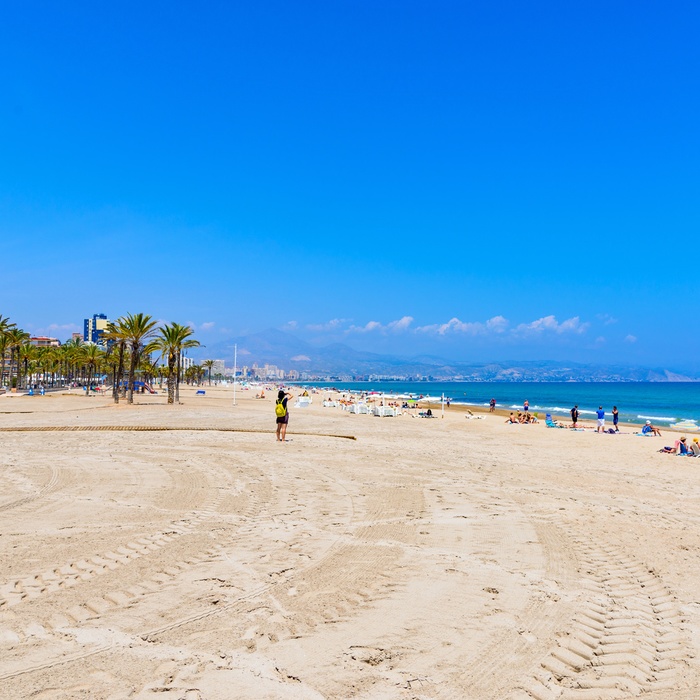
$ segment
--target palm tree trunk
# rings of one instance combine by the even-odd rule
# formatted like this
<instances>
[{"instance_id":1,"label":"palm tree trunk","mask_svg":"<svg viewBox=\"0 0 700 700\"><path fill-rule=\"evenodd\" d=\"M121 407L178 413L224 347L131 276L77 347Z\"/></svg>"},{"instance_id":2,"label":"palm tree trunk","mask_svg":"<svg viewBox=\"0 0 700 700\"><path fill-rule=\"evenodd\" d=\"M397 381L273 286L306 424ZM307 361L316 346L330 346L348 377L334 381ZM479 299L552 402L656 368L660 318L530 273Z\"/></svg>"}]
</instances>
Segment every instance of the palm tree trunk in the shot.
<instances>
[{"instance_id":1,"label":"palm tree trunk","mask_svg":"<svg viewBox=\"0 0 700 700\"><path fill-rule=\"evenodd\" d=\"M123 371L124 349L123 343L120 343L119 354L118 368L115 373L115 380L113 392L113 398L115 403L118 404L119 402L119 396L120 386L122 379Z\"/></svg>"},{"instance_id":2,"label":"palm tree trunk","mask_svg":"<svg viewBox=\"0 0 700 700\"><path fill-rule=\"evenodd\" d=\"M176 391L175 400L178 404L180 400L179 393L180 378L181 364L181 352L178 352L177 359L176 387L175 391Z\"/></svg>"},{"instance_id":3,"label":"palm tree trunk","mask_svg":"<svg viewBox=\"0 0 700 700\"><path fill-rule=\"evenodd\" d=\"M168 404L175 404L175 394L176 376L175 372L176 356L172 352L168 354L168 369L169 371L167 379L168 389Z\"/></svg>"},{"instance_id":4,"label":"palm tree trunk","mask_svg":"<svg viewBox=\"0 0 700 700\"><path fill-rule=\"evenodd\" d=\"M131 362L130 362L128 382L128 392L127 401L129 404L133 404L133 395L135 375L135 370L138 362L137 353L133 347L132 349Z\"/></svg>"}]
</instances>

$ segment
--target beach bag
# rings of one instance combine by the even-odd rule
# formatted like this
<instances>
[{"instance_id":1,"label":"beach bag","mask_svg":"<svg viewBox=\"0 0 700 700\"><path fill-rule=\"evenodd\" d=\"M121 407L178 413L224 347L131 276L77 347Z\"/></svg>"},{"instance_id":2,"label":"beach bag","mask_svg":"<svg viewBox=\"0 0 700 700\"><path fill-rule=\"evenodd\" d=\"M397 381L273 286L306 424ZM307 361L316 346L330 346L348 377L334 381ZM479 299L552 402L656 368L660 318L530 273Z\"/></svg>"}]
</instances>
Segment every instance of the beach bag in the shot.
<instances>
[{"instance_id":1,"label":"beach bag","mask_svg":"<svg viewBox=\"0 0 700 700\"><path fill-rule=\"evenodd\" d=\"M286 414L286 409L284 405L283 404L283 400L277 400L275 408L275 413L277 417L284 417Z\"/></svg>"}]
</instances>

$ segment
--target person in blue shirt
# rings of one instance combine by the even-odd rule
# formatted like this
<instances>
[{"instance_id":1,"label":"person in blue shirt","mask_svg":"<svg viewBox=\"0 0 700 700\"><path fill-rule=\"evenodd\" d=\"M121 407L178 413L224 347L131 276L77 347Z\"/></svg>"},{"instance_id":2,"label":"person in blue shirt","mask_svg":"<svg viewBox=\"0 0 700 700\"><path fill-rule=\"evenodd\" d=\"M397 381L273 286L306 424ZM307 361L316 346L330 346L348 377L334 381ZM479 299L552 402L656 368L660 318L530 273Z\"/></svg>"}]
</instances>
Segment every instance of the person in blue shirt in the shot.
<instances>
[{"instance_id":1,"label":"person in blue shirt","mask_svg":"<svg viewBox=\"0 0 700 700\"><path fill-rule=\"evenodd\" d=\"M599 409L597 411L597 432L602 433L600 432L605 432L605 412L602 406L599 406Z\"/></svg>"}]
</instances>

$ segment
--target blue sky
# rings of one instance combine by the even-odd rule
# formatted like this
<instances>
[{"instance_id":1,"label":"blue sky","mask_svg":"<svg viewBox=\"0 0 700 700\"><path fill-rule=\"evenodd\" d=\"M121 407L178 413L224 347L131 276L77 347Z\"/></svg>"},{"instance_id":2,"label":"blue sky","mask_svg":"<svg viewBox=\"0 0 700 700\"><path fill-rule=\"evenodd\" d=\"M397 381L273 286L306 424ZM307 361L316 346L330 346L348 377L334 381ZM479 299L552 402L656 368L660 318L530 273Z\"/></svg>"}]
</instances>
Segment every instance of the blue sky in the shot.
<instances>
[{"instance_id":1,"label":"blue sky","mask_svg":"<svg viewBox=\"0 0 700 700\"><path fill-rule=\"evenodd\" d=\"M401 354L430 353L463 360L556 359L700 369L695 353L700 331L691 316L699 287L697 269L700 133L697 127L700 10L696 3L404 2L131 3L6 3L0 25L0 261L0 312L26 329L65 337L89 315L144 311L160 319L192 323L205 344L275 326L317 343L337 342Z\"/></svg>"}]
</instances>

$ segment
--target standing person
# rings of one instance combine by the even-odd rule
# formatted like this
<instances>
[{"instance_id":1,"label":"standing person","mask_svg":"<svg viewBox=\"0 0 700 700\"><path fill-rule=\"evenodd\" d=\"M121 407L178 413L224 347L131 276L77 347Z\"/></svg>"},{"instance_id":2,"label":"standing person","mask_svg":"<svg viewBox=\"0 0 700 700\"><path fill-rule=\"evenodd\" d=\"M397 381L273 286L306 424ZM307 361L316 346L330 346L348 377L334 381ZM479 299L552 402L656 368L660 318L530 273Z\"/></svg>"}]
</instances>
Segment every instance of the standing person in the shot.
<instances>
[{"instance_id":1,"label":"standing person","mask_svg":"<svg viewBox=\"0 0 700 700\"><path fill-rule=\"evenodd\" d=\"M579 414L578 405L575 405L571 410L572 426L573 428L577 428L577 424L579 416Z\"/></svg>"},{"instance_id":2,"label":"standing person","mask_svg":"<svg viewBox=\"0 0 700 700\"><path fill-rule=\"evenodd\" d=\"M605 412L602 406L599 406L599 408L597 411L597 432L600 433L605 432Z\"/></svg>"},{"instance_id":3,"label":"standing person","mask_svg":"<svg viewBox=\"0 0 700 700\"><path fill-rule=\"evenodd\" d=\"M277 441L285 441L286 437L286 432L289 420L288 404L288 400L294 398L291 394L283 390L279 390L275 406L276 422L276 437Z\"/></svg>"},{"instance_id":4,"label":"standing person","mask_svg":"<svg viewBox=\"0 0 700 700\"><path fill-rule=\"evenodd\" d=\"M496 402L495 398L492 398L490 401L490 412L495 412Z\"/></svg>"},{"instance_id":5,"label":"standing person","mask_svg":"<svg viewBox=\"0 0 700 700\"><path fill-rule=\"evenodd\" d=\"M612 412L613 418L613 423L615 431L615 432L619 432L618 424L619 418L619 414L618 410L616 406L613 406Z\"/></svg>"},{"instance_id":6,"label":"standing person","mask_svg":"<svg viewBox=\"0 0 700 700\"><path fill-rule=\"evenodd\" d=\"M523 413L529 413L529 401L527 400L525 400L523 406Z\"/></svg>"}]
</instances>

